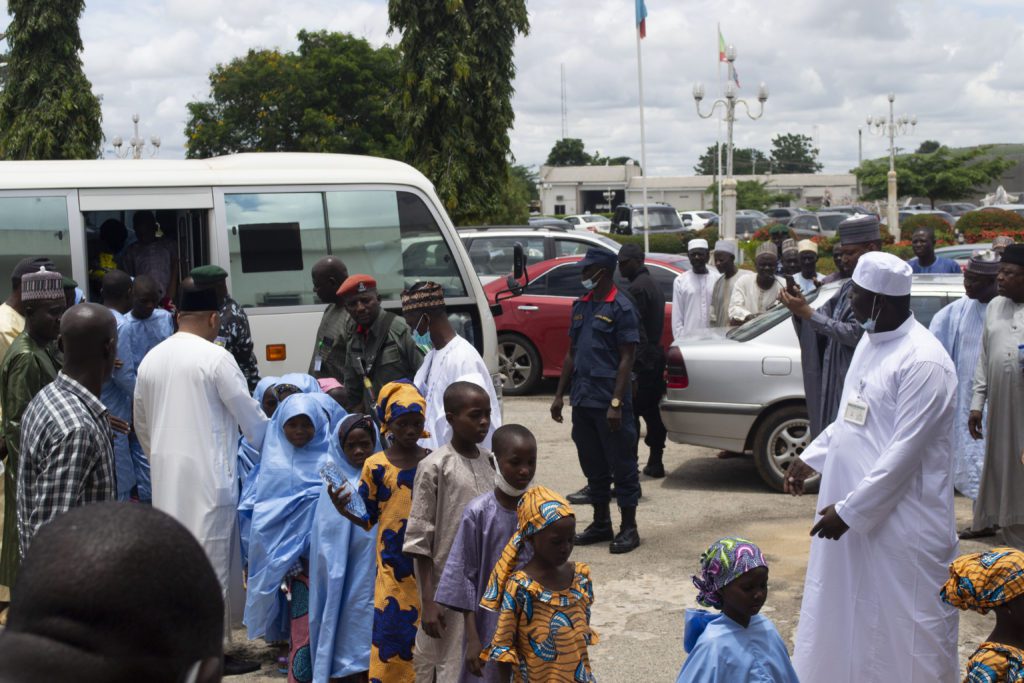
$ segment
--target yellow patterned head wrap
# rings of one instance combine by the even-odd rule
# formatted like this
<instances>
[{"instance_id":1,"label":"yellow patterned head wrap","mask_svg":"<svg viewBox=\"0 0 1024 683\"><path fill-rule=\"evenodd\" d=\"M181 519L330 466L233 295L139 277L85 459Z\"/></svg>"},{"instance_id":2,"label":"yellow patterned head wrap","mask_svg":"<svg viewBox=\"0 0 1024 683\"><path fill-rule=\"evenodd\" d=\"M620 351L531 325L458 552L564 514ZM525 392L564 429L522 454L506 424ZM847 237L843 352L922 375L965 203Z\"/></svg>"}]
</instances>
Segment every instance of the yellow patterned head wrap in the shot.
<instances>
[{"instance_id":1,"label":"yellow patterned head wrap","mask_svg":"<svg viewBox=\"0 0 1024 683\"><path fill-rule=\"evenodd\" d=\"M407 380L398 380L387 384L383 386L378 397L377 413L381 426L381 436L389 434L391 422L400 416L411 413L418 413L425 416L426 408L426 401L414 385ZM425 429L421 435L423 439L431 435Z\"/></svg>"},{"instance_id":2,"label":"yellow patterned head wrap","mask_svg":"<svg viewBox=\"0 0 1024 683\"><path fill-rule=\"evenodd\" d=\"M538 486L528 489L518 503L517 510L518 528L503 550L501 558L494 567L480 604L484 608L496 612L500 606L501 596L506 583L517 565L518 558L526 538L530 537L559 519L574 515L573 509L563 496L543 486Z\"/></svg>"},{"instance_id":3,"label":"yellow patterned head wrap","mask_svg":"<svg viewBox=\"0 0 1024 683\"><path fill-rule=\"evenodd\" d=\"M1008 547L999 547L985 552L961 555L950 566L950 578L942 589L940 595L943 600L957 608L965 610L969 609L984 614L992 608L1005 604L1024 594L1024 552Z\"/></svg>"}]
</instances>

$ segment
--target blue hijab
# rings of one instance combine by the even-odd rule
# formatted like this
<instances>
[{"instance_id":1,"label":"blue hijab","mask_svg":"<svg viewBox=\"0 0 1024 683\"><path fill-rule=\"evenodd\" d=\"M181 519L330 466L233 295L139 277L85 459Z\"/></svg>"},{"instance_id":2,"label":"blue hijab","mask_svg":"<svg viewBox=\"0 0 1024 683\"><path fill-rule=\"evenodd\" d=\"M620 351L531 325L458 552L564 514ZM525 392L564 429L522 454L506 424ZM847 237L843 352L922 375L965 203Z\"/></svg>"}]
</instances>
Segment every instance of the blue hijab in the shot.
<instances>
[{"instance_id":1,"label":"blue hijab","mask_svg":"<svg viewBox=\"0 0 1024 683\"><path fill-rule=\"evenodd\" d=\"M247 596L243 621L248 628L249 639L267 636L280 622L280 585L292 568L309 555L309 542L313 524L313 513L322 484L318 471L328 458L328 421L320 402L305 394L297 394L286 398L279 406L269 426L261 457L259 474L257 479L249 544L249 566ZM287 420L300 415L306 415L313 423L314 435L310 442L300 448L293 446L285 436L283 428Z\"/></svg>"},{"instance_id":2,"label":"blue hijab","mask_svg":"<svg viewBox=\"0 0 1024 683\"><path fill-rule=\"evenodd\" d=\"M238 476L241 490L250 473L259 461L261 452L252 445L241 435L238 450ZM259 381L252 393L253 399L262 406L262 402L266 392L276 385L280 379L276 377L263 377Z\"/></svg>"},{"instance_id":3,"label":"blue hijab","mask_svg":"<svg viewBox=\"0 0 1024 683\"><path fill-rule=\"evenodd\" d=\"M276 383L278 385L282 385L287 384L295 386L304 394L315 394L322 393L316 379L310 375L303 373L289 373L280 377Z\"/></svg>"},{"instance_id":4,"label":"blue hijab","mask_svg":"<svg viewBox=\"0 0 1024 683\"><path fill-rule=\"evenodd\" d=\"M335 509L324 484L317 501L310 549L309 590L309 617L310 639L315 683L328 683L329 679L348 676L368 669L374 610L373 597L376 568L375 556L376 544L374 530L366 531L343 519ZM355 428L368 428L376 446L375 451L380 449L380 438L370 416L352 414L332 424L329 457L339 468L355 492L358 488L361 471L349 463L340 445Z\"/></svg>"}]
</instances>

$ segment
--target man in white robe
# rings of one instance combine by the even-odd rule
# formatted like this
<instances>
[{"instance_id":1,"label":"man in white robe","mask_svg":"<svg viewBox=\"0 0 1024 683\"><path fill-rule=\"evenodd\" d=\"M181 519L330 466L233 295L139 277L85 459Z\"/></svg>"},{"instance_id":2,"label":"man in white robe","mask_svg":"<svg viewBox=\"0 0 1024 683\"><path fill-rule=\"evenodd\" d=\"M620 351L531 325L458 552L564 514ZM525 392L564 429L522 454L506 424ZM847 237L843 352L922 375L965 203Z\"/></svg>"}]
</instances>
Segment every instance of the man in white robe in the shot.
<instances>
[{"instance_id":1,"label":"man in white robe","mask_svg":"<svg viewBox=\"0 0 1024 683\"><path fill-rule=\"evenodd\" d=\"M721 275L714 283L709 323L711 327L730 328L729 308L733 291L737 282L747 278L755 278L754 274L748 271L738 269L736 262L739 253L738 242L734 239L719 239L715 244L713 256L716 268Z\"/></svg>"},{"instance_id":2,"label":"man in white robe","mask_svg":"<svg viewBox=\"0 0 1024 683\"><path fill-rule=\"evenodd\" d=\"M787 472L786 490L802 494L804 481L815 471L821 472L817 522L811 531L812 541L793 661L802 683L952 683L958 680L957 611L937 598L957 551L952 481L957 374L951 360L936 338L915 320L909 308L912 273L907 263L889 253L873 252L861 256L855 271L852 304L857 321L868 331L858 344L847 375L837 419L816 438Z\"/></svg>"},{"instance_id":3,"label":"man in white robe","mask_svg":"<svg viewBox=\"0 0 1024 683\"><path fill-rule=\"evenodd\" d=\"M501 409L489 370L475 347L455 332L448 317L441 285L430 282L418 283L402 294L403 315L419 345L430 348L412 381L427 402L425 430L431 435L419 441L422 447L434 450L449 443L451 439L451 428L446 419L443 396L448 386L457 381L465 381L476 384L487 391L491 404L491 419L489 431L483 443L484 448L490 450L493 433L502 424Z\"/></svg>"},{"instance_id":4,"label":"man in white robe","mask_svg":"<svg viewBox=\"0 0 1024 683\"><path fill-rule=\"evenodd\" d=\"M761 315L778 302L780 292L783 290L784 281L776 275L778 256L775 246L772 242L765 242L759 246L755 258L756 277L740 279L734 287L729 304L729 315L731 323L737 325Z\"/></svg>"},{"instance_id":5,"label":"man in white robe","mask_svg":"<svg viewBox=\"0 0 1024 683\"><path fill-rule=\"evenodd\" d=\"M673 339L678 340L686 336L709 328L713 294L715 283L719 276L718 270L708 267L710 256L708 241L702 239L693 239L688 242L687 253L691 269L677 276L673 284L672 311L672 323Z\"/></svg>"},{"instance_id":6,"label":"man in white robe","mask_svg":"<svg viewBox=\"0 0 1024 683\"><path fill-rule=\"evenodd\" d=\"M237 522L238 487L236 473L239 429L251 445L261 448L268 421L258 402L251 397L245 378L232 355L214 342L220 329L217 297L211 289L185 292L178 314L179 331L152 349L138 368L134 404L134 428L151 465L153 506L169 514L191 531L204 549L221 583L227 610L230 615L229 593L232 560L239 556ZM226 619L225 630L229 635L231 619Z\"/></svg>"},{"instance_id":7,"label":"man in white robe","mask_svg":"<svg viewBox=\"0 0 1024 683\"><path fill-rule=\"evenodd\" d=\"M985 440L973 440L968 427L968 420L973 393L973 381L980 353L987 305L997 294L996 279L999 268L999 256L990 251L979 251L971 257L963 276L966 295L938 311L928 327L950 355L957 370L958 384L955 426L957 442L953 483L957 491L973 500L977 500L985 455ZM992 529L974 530L969 528L960 532L960 539L983 537L995 533Z\"/></svg>"}]
</instances>

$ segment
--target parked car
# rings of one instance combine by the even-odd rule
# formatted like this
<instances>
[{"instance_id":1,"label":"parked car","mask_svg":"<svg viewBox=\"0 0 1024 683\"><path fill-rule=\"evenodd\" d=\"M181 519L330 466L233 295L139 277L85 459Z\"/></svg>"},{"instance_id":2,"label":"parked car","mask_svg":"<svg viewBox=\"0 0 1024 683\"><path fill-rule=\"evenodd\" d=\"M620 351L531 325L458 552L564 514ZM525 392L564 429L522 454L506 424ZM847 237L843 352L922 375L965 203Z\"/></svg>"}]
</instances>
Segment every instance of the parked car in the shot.
<instances>
[{"instance_id":1,"label":"parked car","mask_svg":"<svg viewBox=\"0 0 1024 683\"><path fill-rule=\"evenodd\" d=\"M740 452L752 452L755 465L764 481L781 492L786 469L809 444L809 423L802 378L800 348L789 310L779 304L763 315L724 334L714 330L703 338L688 338L675 342L667 354L667 393L661 404L661 412L671 440L675 442ZM964 295L962 277L947 275L918 275L914 277L911 306L918 321L927 326L937 310ZM838 292L840 285L835 282L810 295L812 307L818 308Z\"/></svg>"},{"instance_id":2,"label":"parked car","mask_svg":"<svg viewBox=\"0 0 1024 683\"><path fill-rule=\"evenodd\" d=\"M876 211L860 205L842 205L838 206L831 206L823 209L823 211L844 213L850 216L859 214L862 215L873 215L878 216Z\"/></svg>"},{"instance_id":3,"label":"parked car","mask_svg":"<svg viewBox=\"0 0 1024 683\"><path fill-rule=\"evenodd\" d=\"M764 212L772 221L787 223L798 215L806 214L810 212L802 208L790 207L783 207L781 208L777 208L769 209Z\"/></svg>"},{"instance_id":4,"label":"parked car","mask_svg":"<svg viewBox=\"0 0 1024 683\"><path fill-rule=\"evenodd\" d=\"M530 282L521 297L501 301L502 314L494 316L498 338L498 358L504 394L513 396L532 393L544 377L558 378L569 343L568 334L572 303L586 291L581 284L580 255L549 260L529 267ZM677 275L689 269L689 262L684 255L650 253L645 260L651 274L666 297L665 328L661 342L666 348L672 343L671 320L672 285ZM502 281L494 281L484 287L485 294L493 305L495 294L506 286ZM615 281L617 286L623 289L628 285L616 270Z\"/></svg>"},{"instance_id":5,"label":"parked car","mask_svg":"<svg viewBox=\"0 0 1024 683\"><path fill-rule=\"evenodd\" d=\"M736 212L736 216L751 216L759 218L765 221L767 223L772 219L767 214L763 212L758 210L746 209L741 209Z\"/></svg>"},{"instance_id":6,"label":"parked car","mask_svg":"<svg viewBox=\"0 0 1024 683\"><path fill-rule=\"evenodd\" d=\"M585 230L598 233L610 233L611 221L601 216L587 214L568 216L563 219L578 230Z\"/></svg>"},{"instance_id":7,"label":"parked car","mask_svg":"<svg viewBox=\"0 0 1024 683\"><path fill-rule=\"evenodd\" d=\"M547 228L565 230L574 230L575 226L571 223L565 220L552 217L542 216L537 216L528 218L528 224L531 226L543 227Z\"/></svg>"},{"instance_id":8,"label":"parked car","mask_svg":"<svg viewBox=\"0 0 1024 683\"><path fill-rule=\"evenodd\" d=\"M667 233L679 233L686 230L676 210L668 204L647 204L648 228L644 229L644 205L621 204L616 209L612 225L612 231L618 234L630 235L636 233L641 234L646 231L650 234Z\"/></svg>"},{"instance_id":9,"label":"parked car","mask_svg":"<svg viewBox=\"0 0 1024 683\"><path fill-rule=\"evenodd\" d=\"M759 217L751 215L736 215L736 237L739 239L750 239L756 231L766 226L769 222Z\"/></svg>"},{"instance_id":10,"label":"parked car","mask_svg":"<svg viewBox=\"0 0 1024 683\"><path fill-rule=\"evenodd\" d=\"M970 244L955 245L937 248L935 251L936 257L952 259L957 262L962 271L966 266L971 256L975 251L991 249L992 243L974 243Z\"/></svg>"},{"instance_id":11,"label":"parked car","mask_svg":"<svg viewBox=\"0 0 1024 683\"><path fill-rule=\"evenodd\" d=\"M716 213L708 211L680 211L679 216L682 221L684 226L693 230L699 230L705 228L710 221L718 218Z\"/></svg>"},{"instance_id":12,"label":"parked car","mask_svg":"<svg viewBox=\"0 0 1024 683\"><path fill-rule=\"evenodd\" d=\"M831 237L835 235L839 224L850 218L850 214L838 212L824 212L802 214L792 219L788 224L792 233L799 239L822 236Z\"/></svg>"},{"instance_id":13,"label":"parked car","mask_svg":"<svg viewBox=\"0 0 1024 683\"><path fill-rule=\"evenodd\" d=\"M480 226L459 228L458 233L469 255L475 271L484 285L504 277L512 270L514 245L519 242L523 247L527 263L531 266L555 257L582 255L593 245L617 254L621 245L608 237L584 231L555 229L539 226Z\"/></svg>"},{"instance_id":14,"label":"parked car","mask_svg":"<svg viewBox=\"0 0 1024 683\"><path fill-rule=\"evenodd\" d=\"M929 209L901 209L898 213L898 219L901 226L906 219L912 216L919 215L934 215L940 218L948 224L951 228L954 227L958 219L947 212Z\"/></svg>"},{"instance_id":15,"label":"parked car","mask_svg":"<svg viewBox=\"0 0 1024 683\"><path fill-rule=\"evenodd\" d=\"M959 217L968 212L973 211L978 209L978 206L972 203L966 202L958 202L954 203L948 203L936 205L935 209L941 211L947 212L955 217Z\"/></svg>"}]
</instances>

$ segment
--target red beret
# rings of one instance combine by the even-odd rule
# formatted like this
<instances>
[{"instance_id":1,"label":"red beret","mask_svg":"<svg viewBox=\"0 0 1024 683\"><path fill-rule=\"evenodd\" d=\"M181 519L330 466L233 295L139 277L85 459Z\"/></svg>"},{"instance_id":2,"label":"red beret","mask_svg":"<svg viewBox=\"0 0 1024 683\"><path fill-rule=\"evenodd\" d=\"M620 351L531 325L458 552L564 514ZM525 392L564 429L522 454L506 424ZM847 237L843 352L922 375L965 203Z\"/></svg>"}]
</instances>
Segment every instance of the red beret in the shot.
<instances>
[{"instance_id":1,"label":"red beret","mask_svg":"<svg viewBox=\"0 0 1024 683\"><path fill-rule=\"evenodd\" d=\"M377 286L376 280L372 276L361 274L357 274L349 277L344 281L336 292L337 296L342 297L351 294L362 293L373 290L376 290Z\"/></svg>"}]
</instances>

